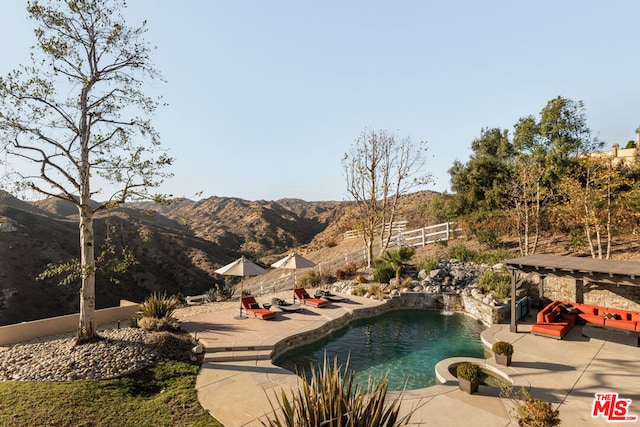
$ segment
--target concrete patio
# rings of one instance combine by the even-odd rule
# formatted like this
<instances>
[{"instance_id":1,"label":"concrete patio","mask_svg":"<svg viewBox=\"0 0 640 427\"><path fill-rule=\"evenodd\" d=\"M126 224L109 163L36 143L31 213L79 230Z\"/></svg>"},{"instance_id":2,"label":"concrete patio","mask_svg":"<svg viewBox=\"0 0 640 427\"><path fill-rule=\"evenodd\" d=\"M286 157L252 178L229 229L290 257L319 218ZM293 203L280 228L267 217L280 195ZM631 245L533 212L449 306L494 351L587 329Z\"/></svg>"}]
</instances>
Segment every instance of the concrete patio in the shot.
<instances>
[{"instance_id":1,"label":"concrete patio","mask_svg":"<svg viewBox=\"0 0 640 427\"><path fill-rule=\"evenodd\" d=\"M270 354L278 343L313 332L357 311L378 306L385 303L351 296L351 303L334 303L325 308L306 307L305 313L278 313L275 320L264 321L251 317L237 321L238 308L227 308L188 315L180 310L176 313L185 329L196 335L207 351L195 385L199 399L204 408L227 427L260 425L272 411L269 400L275 401L274 394L298 386L298 376L271 363ZM592 418L591 413L595 392L617 392L621 398L631 399L628 415L640 415L640 348L587 338L581 335L581 325L577 325L561 341L532 335L526 321L518 326L519 333L509 332L509 325L494 325L483 332L482 338L487 346L498 340L511 342L515 349L512 365L508 367L497 367L492 358L478 361L500 370L511 378L514 384L527 386L533 396L552 402L554 408L559 408L562 425L608 425L604 417ZM405 392L402 411L415 410L410 425L465 426L472 422L474 426L516 426L517 422L510 415L511 401L499 397L496 389L481 386L479 394L469 395L458 389L457 382L450 380L441 385ZM268 302L259 297L258 302Z\"/></svg>"}]
</instances>

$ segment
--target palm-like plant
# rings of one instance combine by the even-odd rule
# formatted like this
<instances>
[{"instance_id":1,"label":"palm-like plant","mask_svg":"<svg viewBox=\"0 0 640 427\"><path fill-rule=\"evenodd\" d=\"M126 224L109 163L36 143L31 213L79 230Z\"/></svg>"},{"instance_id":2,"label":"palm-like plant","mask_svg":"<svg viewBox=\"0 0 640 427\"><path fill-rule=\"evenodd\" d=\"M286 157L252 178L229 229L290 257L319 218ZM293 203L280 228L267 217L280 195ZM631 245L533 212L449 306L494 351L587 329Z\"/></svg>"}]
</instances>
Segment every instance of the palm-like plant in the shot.
<instances>
[{"instance_id":1,"label":"palm-like plant","mask_svg":"<svg viewBox=\"0 0 640 427\"><path fill-rule=\"evenodd\" d=\"M393 250L387 250L378 258L377 262L385 266L389 266L395 271L396 277L396 284L399 285L401 281L401 274L403 269L407 267L410 260L415 254L415 250L413 248L406 247Z\"/></svg>"},{"instance_id":2,"label":"palm-like plant","mask_svg":"<svg viewBox=\"0 0 640 427\"><path fill-rule=\"evenodd\" d=\"M299 388L290 398L283 389L279 397L275 392L276 405L270 400L273 413L270 417L276 418L261 422L263 426L276 427L308 427L325 425L346 427L369 426L391 427L405 425L409 422L413 410L403 417L399 416L403 393L389 403L385 402L389 382L386 377L377 382L370 381L365 390L354 384L354 373L348 373L348 361L342 373L336 358L332 368L325 357L323 368L318 371L312 366L310 380L303 378Z\"/></svg>"}]
</instances>

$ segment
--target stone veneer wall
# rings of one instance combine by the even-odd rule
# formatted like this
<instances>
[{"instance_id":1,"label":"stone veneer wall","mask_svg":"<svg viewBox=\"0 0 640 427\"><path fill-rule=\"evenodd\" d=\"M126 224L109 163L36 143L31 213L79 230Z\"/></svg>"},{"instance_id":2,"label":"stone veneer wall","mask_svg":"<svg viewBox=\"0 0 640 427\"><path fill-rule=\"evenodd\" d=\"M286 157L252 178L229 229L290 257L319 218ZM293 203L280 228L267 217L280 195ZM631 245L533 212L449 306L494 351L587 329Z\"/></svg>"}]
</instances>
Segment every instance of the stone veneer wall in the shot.
<instances>
[{"instance_id":1,"label":"stone veneer wall","mask_svg":"<svg viewBox=\"0 0 640 427\"><path fill-rule=\"evenodd\" d=\"M593 282L588 282L583 285L581 281L577 281L571 278L562 278L550 275L545 278L544 283L544 296L550 300L565 300L588 304L621 309L635 311L640 311L640 287L636 286L615 285Z\"/></svg>"}]
</instances>

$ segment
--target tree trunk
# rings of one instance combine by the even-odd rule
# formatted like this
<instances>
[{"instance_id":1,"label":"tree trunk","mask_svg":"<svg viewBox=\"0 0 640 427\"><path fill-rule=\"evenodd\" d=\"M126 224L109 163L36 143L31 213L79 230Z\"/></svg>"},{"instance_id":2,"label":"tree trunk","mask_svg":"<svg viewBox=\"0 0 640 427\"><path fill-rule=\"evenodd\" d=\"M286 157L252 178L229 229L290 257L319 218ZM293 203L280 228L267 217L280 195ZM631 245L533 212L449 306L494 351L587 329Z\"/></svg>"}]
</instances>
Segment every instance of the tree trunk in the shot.
<instances>
[{"instance_id":1,"label":"tree trunk","mask_svg":"<svg viewBox=\"0 0 640 427\"><path fill-rule=\"evenodd\" d=\"M96 332L95 315L95 270L94 247L93 212L89 201L82 200L80 208L80 235L81 257L82 285L80 291L80 312L78 329L75 343L80 344L94 340L97 336Z\"/></svg>"}]
</instances>

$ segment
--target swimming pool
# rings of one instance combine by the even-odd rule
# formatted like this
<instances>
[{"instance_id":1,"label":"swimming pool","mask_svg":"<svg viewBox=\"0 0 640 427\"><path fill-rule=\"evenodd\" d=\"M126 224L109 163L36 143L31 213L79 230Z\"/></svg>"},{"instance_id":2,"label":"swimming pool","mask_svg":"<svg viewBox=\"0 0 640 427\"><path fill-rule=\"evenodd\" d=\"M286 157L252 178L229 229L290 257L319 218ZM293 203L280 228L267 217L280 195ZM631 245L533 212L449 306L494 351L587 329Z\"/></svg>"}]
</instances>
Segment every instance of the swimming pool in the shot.
<instances>
[{"instance_id":1,"label":"swimming pool","mask_svg":"<svg viewBox=\"0 0 640 427\"><path fill-rule=\"evenodd\" d=\"M354 381L365 387L369 379L378 379L388 373L390 391L405 389L416 389L436 385L435 366L442 359L461 356L481 358L485 357L480 335L485 328L481 322L459 313L444 314L435 310L403 310L388 313L372 318L355 321L317 342L288 352L277 359L274 363L291 371L308 373L311 364L321 368L326 354L331 364L336 356L340 365L344 365L349 357L349 369L354 372Z\"/></svg>"}]
</instances>

